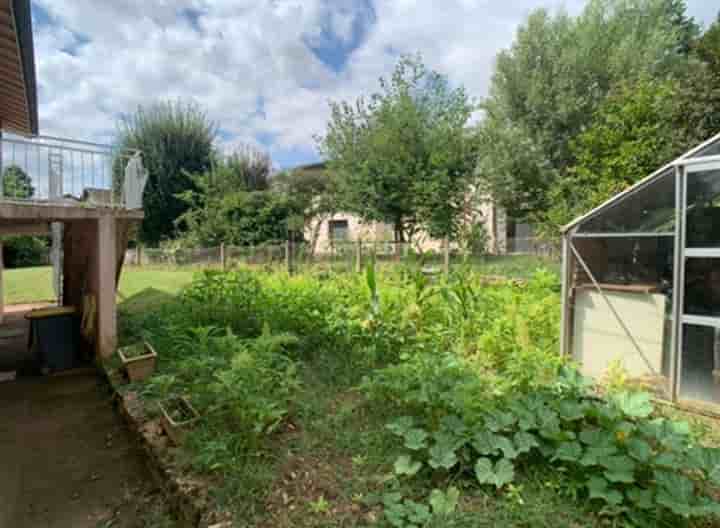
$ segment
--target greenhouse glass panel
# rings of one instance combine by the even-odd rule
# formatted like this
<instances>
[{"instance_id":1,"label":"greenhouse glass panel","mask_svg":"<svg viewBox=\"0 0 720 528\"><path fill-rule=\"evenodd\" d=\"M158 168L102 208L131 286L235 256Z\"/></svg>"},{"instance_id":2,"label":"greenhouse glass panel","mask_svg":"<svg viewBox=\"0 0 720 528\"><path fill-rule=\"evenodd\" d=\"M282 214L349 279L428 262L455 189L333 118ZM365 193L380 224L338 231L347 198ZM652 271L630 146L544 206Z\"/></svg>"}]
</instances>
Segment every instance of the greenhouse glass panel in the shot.
<instances>
[{"instance_id":1,"label":"greenhouse glass panel","mask_svg":"<svg viewBox=\"0 0 720 528\"><path fill-rule=\"evenodd\" d=\"M720 140L718 140L713 143L709 145L699 152L692 156L692 158L698 158L710 156L720 155Z\"/></svg>"},{"instance_id":2,"label":"greenhouse glass panel","mask_svg":"<svg viewBox=\"0 0 720 528\"><path fill-rule=\"evenodd\" d=\"M687 315L700 316L720 317L720 258L687 258L685 268L684 309L683 313Z\"/></svg>"},{"instance_id":3,"label":"greenhouse glass panel","mask_svg":"<svg viewBox=\"0 0 720 528\"><path fill-rule=\"evenodd\" d=\"M679 394L682 400L691 400L701 402L720 403L720 329L711 326L686 324L683 327L683 337L681 361L680 389Z\"/></svg>"},{"instance_id":4,"label":"greenhouse glass panel","mask_svg":"<svg viewBox=\"0 0 720 528\"><path fill-rule=\"evenodd\" d=\"M584 374L597 379L603 379L612 368L621 367L630 379L654 388L657 394L667 397L670 386L669 379L672 336L672 322L674 258L674 237L643 236L639 237L599 237L578 237L571 240L578 263L572 275L572 328L571 339L573 355L580 364Z\"/></svg>"},{"instance_id":5,"label":"greenhouse glass panel","mask_svg":"<svg viewBox=\"0 0 720 528\"><path fill-rule=\"evenodd\" d=\"M674 169L669 169L665 173L641 188L632 192L596 215L582 223L577 231L581 234L598 233L627 233L670 234L674 233L676 202L675 175Z\"/></svg>"},{"instance_id":6,"label":"greenhouse glass panel","mask_svg":"<svg viewBox=\"0 0 720 528\"><path fill-rule=\"evenodd\" d=\"M687 248L715 248L720 247L720 170L708 170L699 172L690 172L687 176L687 230Z\"/></svg>"}]
</instances>

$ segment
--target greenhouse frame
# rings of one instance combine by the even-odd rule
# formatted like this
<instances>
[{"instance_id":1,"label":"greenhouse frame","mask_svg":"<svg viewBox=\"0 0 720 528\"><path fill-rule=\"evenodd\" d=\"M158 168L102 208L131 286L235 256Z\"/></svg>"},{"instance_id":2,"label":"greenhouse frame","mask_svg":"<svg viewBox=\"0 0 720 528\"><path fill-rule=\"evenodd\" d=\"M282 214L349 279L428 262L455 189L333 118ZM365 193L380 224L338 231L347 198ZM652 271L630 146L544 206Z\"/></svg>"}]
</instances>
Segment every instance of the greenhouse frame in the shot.
<instances>
[{"instance_id":1,"label":"greenhouse frame","mask_svg":"<svg viewBox=\"0 0 720 528\"><path fill-rule=\"evenodd\" d=\"M646 386L660 398L690 408L720 415L720 133L563 228L562 305L561 351L579 363L584 374L599 379L620 376Z\"/></svg>"}]
</instances>

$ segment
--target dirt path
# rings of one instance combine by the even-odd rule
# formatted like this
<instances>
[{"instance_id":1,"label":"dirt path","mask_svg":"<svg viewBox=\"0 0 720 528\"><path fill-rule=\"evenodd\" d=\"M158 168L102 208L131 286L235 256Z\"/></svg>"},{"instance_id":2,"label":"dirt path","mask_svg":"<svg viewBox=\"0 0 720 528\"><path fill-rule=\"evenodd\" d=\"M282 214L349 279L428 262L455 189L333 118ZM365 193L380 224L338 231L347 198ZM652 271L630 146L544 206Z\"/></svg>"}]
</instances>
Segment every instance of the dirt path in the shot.
<instances>
[{"instance_id":1,"label":"dirt path","mask_svg":"<svg viewBox=\"0 0 720 528\"><path fill-rule=\"evenodd\" d=\"M61 377L28 379L10 383L0 383L0 528L131 528L147 526L147 515L162 502L154 490L142 456L137 450L123 424L113 410L109 395L94 374Z\"/></svg>"}]
</instances>

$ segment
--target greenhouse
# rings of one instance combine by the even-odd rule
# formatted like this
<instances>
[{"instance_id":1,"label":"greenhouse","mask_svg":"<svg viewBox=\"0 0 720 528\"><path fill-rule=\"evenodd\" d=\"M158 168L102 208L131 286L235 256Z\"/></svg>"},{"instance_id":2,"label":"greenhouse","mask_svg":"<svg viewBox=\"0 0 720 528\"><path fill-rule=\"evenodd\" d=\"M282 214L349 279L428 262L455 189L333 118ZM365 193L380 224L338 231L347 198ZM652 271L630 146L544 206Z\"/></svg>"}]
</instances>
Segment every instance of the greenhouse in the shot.
<instances>
[{"instance_id":1,"label":"greenhouse","mask_svg":"<svg viewBox=\"0 0 720 528\"><path fill-rule=\"evenodd\" d=\"M690 407L720 414L720 138L719 134L563 228L563 311L561 341L562 353L571 355L581 366L585 375L600 378L619 373L652 389L659 397Z\"/></svg>"}]
</instances>

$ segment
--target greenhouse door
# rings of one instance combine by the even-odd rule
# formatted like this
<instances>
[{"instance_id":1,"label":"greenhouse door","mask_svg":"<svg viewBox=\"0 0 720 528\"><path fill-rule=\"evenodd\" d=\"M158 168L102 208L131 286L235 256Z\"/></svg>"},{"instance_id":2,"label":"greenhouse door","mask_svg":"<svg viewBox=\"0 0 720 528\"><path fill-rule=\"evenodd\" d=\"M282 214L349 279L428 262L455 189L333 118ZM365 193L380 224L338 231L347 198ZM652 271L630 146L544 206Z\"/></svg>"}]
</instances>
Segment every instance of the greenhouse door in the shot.
<instances>
[{"instance_id":1,"label":"greenhouse door","mask_svg":"<svg viewBox=\"0 0 720 528\"><path fill-rule=\"evenodd\" d=\"M685 166L684 191L684 240L680 290L682 290L680 329L678 343L678 381L677 393L679 400L691 403L720 405L720 162L689 163Z\"/></svg>"}]
</instances>

